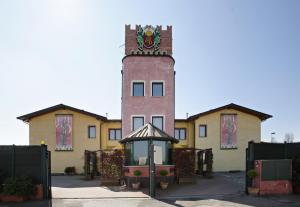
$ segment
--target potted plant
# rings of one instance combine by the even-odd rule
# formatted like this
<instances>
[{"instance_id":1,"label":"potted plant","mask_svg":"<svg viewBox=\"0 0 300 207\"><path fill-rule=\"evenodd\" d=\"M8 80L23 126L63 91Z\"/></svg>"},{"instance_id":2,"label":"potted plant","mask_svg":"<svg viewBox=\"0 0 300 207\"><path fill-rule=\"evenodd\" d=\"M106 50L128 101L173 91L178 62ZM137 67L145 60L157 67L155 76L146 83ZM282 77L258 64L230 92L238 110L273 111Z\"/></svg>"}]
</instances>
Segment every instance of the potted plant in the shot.
<instances>
[{"instance_id":1,"label":"potted plant","mask_svg":"<svg viewBox=\"0 0 300 207\"><path fill-rule=\"evenodd\" d=\"M75 175L76 173L75 167L73 166L69 166L71 167L66 167L64 171L66 175Z\"/></svg>"},{"instance_id":2,"label":"potted plant","mask_svg":"<svg viewBox=\"0 0 300 207\"><path fill-rule=\"evenodd\" d=\"M258 172L254 169L252 169L247 172L247 176L252 179L252 183L254 179L258 176ZM255 187L248 187L248 193L251 195L258 195L259 191L259 188Z\"/></svg>"},{"instance_id":3,"label":"potted plant","mask_svg":"<svg viewBox=\"0 0 300 207\"><path fill-rule=\"evenodd\" d=\"M31 179L27 177L20 177L18 178L9 178L4 181L2 200L2 201L9 202L11 201L16 202L22 202L29 199L29 197L34 195L36 190L36 188Z\"/></svg>"},{"instance_id":4,"label":"potted plant","mask_svg":"<svg viewBox=\"0 0 300 207\"><path fill-rule=\"evenodd\" d=\"M166 170L160 170L159 173L162 178L161 182L160 180L160 185L161 189L167 189L168 185L168 183L165 179L168 174L168 171Z\"/></svg>"},{"instance_id":5,"label":"potted plant","mask_svg":"<svg viewBox=\"0 0 300 207\"><path fill-rule=\"evenodd\" d=\"M135 182L132 183L132 188L136 190L140 188L140 182L138 181L138 177L141 176L142 172L139 170L135 170L133 173L136 178Z\"/></svg>"}]
</instances>

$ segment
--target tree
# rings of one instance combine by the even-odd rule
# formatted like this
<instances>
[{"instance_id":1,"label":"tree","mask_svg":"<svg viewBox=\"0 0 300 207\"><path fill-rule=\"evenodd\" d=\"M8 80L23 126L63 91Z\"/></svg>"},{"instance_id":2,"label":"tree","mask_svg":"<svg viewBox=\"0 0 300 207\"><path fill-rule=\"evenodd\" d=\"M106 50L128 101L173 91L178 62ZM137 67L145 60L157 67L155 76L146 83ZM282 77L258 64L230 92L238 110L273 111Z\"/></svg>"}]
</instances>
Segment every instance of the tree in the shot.
<instances>
[{"instance_id":1,"label":"tree","mask_svg":"<svg viewBox=\"0 0 300 207\"><path fill-rule=\"evenodd\" d=\"M293 143L294 138L294 134L292 133L286 133L285 135L284 142L291 143Z\"/></svg>"}]
</instances>

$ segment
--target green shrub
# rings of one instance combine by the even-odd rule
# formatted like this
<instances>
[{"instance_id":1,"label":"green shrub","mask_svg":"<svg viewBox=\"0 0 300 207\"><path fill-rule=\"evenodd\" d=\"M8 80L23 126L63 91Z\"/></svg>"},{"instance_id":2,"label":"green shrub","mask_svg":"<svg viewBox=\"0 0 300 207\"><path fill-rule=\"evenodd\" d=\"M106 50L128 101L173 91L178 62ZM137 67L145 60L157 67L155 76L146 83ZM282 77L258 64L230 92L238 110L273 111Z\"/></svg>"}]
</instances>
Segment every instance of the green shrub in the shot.
<instances>
[{"instance_id":1,"label":"green shrub","mask_svg":"<svg viewBox=\"0 0 300 207\"><path fill-rule=\"evenodd\" d=\"M158 172L160 173L159 174L164 177L168 175L168 171L166 170L162 170Z\"/></svg>"},{"instance_id":2,"label":"green shrub","mask_svg":"<svg viewBox=\"0 0 300 207\"><path fill-rule=\"evenodd\" d=\"M64 171L66 175L67 174L75 174L76 170L75 172L75 167L73 166L69 166L71 167L66 167Z\"/></svg>"},{"instance_id":3,"label":"green shrub","mask_svg":"<svg viewBox=\"0 0 300 207\"><path fill-rule=\"evenodd\" d=\"M35 186L32 182L32 180L28 177L19 177L17 178L9 178L4 181L3 192L4 194L8 195L27 196L34 195L35 193Z\"/></svg>"},{"instance_id":4,"label":"green shrub","mask_svg":"<svg viewBox=\"0 0 300 207\"><path fill-rule=\"evenodd\" d=\"M252 169L247 172L247 176L253 179L254 178L258 176L258 172L254 169Z\"/></svg>"},{"instance_id":5,"label":"green shrub","mask_svg":"<svg viewBox=\"0 0 300 207\"><path fill-rule=\"evenodd\" d=\"M135 170L133 173L136 178L136 183L138 181L138 177L142 175L142 172L139 170Z\"/></svg>"},{"instance_id":6,"label":"green shrub","mask_svg":"<svg viewBox=\"0 0 300 207\"><path fill-rule=\"evenodd\" d=\"M134 176L138 177L141 176L142 172L140 170L136 170L133 172Z\"/></svg>"}]
</instances>

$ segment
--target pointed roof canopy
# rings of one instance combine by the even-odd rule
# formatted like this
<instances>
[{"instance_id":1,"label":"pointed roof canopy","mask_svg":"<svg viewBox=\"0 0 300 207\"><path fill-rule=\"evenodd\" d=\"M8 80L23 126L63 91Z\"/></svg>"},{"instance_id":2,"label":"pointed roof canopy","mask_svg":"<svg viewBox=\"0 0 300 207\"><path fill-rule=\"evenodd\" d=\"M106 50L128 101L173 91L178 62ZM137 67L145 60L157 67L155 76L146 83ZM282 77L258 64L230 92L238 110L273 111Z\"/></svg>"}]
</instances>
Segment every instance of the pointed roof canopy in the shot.
<instances>
[{"instance_id":1,"label":"pointed roof canopy","mask_svg":"<svg viewBox=\"0 0 300 207\"><path fill-rule=\"evenodd\" d=\"M169 141L176 143L180 142L179 141L173 137L164 132L150 123L148 123L143 126L132 132L121 140L119 142L123 144L124 143L131 141L137 141L150 140Z\"/></svg>"}]
</instances>

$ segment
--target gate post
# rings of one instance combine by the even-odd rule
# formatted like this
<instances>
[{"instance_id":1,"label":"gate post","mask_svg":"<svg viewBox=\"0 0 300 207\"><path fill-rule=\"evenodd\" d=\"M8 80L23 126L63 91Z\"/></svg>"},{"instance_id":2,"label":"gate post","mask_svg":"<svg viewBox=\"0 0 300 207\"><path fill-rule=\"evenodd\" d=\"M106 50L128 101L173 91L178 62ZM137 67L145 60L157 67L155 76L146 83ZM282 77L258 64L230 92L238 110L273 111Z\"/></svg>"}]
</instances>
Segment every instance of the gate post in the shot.
<instances>
[{"instance_id":1,"label":"gate post","mask_svg":"<svg viewBox=\"0 0 300 207\"><path fill-rule=\"evenodd\" d=\"M41 148L40 146L41 152L41 171L40 180L41 178L41 183L43 186L43 199L48 199L49 197L49 179L48 164L47 147L45 144L41 144Z\"/></svg>"},{"instance_id":2,"label":"gate post","mask_svg":"<svg viewBox=\"0 0 300 207\"><path fill-rule=\"evenodd\" d=\"M12 148L12 153L11 168L11 177L15 178L15 146L13 143Z\"/></svg>"},{"instance_id":3,"label":"gate post","mask_svg":"<svg viewBox=\"0 0 300 207\"><path fill-rule=\"evenodd\" d=\"M154 154L154 145L151 140L149 148L149 162L150 160L149 165L149 193L151 198L155 197L155 171Z\"/></svg>"}]
</instances>

